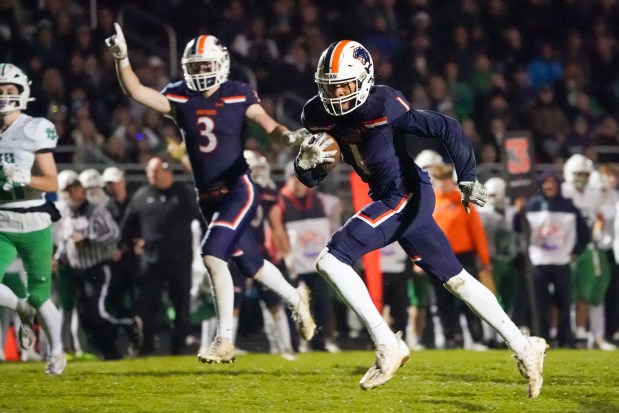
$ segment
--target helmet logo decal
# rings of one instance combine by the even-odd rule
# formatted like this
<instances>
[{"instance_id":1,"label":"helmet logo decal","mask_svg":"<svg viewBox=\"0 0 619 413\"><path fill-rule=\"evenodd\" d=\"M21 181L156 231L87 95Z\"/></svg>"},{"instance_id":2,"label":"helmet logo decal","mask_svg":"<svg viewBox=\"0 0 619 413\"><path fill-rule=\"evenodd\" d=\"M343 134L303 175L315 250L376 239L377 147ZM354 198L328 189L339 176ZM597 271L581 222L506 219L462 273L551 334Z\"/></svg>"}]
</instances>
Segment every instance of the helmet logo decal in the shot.
<instances>
[{"instance_id":1,"label":"helmet logo decal","mask_svg":"<svg viewBox=\"0 0 619 413\"><path fill-rule=\"evenodd\" d=\"M364 65L365 69L368 73L371 66L371 61L369 53L366 49L360 46L356 47L353 51L353 57L358 60Z\"/></svg>"}]
</instances>

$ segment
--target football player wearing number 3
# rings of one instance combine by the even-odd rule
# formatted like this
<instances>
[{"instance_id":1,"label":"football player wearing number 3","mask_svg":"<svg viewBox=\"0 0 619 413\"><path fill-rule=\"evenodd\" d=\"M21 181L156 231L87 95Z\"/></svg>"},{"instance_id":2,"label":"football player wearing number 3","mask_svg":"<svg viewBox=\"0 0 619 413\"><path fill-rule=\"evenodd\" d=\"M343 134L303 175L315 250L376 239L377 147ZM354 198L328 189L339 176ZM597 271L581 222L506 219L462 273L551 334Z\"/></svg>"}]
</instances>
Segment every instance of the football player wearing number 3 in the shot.
<instances>
[{"instance_id":1,"label":"football player wearing number 3","mask_svg":"<svg viewBox=\"0 0 619 413\"><path fill-rule=\"evenodd\" d=\"M434 195L428 175L417 166L407 153L405 134L441 139L455 166L464 207L468 210L470 202L483 206L487 199L486 188L476 180L476 165L472 147L456 120L431 111L412 110L402 93L387 86L375 85L372 59L367 49L355 41L343 40L330 45L320 57L315 77L319 93L306 103L302 116L303 125L316 136L305 139L295 163L295 173L306 186L316 186L323 178L321 164L334 162L333 151L329 151L329 134L338 143L343 161L351 165L364 181L369 184L372 201L335 232L316 262L316 267L361 319L376 345L376 361L360 381L361 388L368 389L386 383L409 358L409 350L400 333L394 334L376 309L364 284L350 265L364 254L397 241L412 259L431 276L438 278L449 291L464 301L477 314L500 333L515 354L521 374L527 379L529 397L538 397L541 388L543 360L547 346L542 338L524 336L507 316L492 293L465 270L456 258L447 239L432 217L434 206Z\"/></svg>"},{"instance_id":2,"label":"football player wearing number 3","mask_svg":"<svg viewBox=\"0 0 619 413\"><path fill-rule=\"evenodd\" d=\"M54 125L45 118L34 118L22 112L30 100L30 80L17 66L0 62L0 277L1 282L5 271L19 253L27 273L27 299L19 299L6 285L0 284L0 305L17 312L22 322L18 334L20 345L25 351L34 345L36 337L33 327L35 313L48 338L50 347L47 352L48 360L45 372L54 375L61 374L66 366L66 360L61 340L61 316L51 299L52 254L53 250L51 223L59 219L59 213L51 202L45 202L44 192L57 192L58 185L56 165L52 154L58 138Z\"/></svg>"},{"instance_id":3,"label":"football player wearing number 3","mask_svg":"<svg viewBox=\"0 0 619 413\"><path fill-rule=\"evenodd\" d=\"M250 225L256 211L258 199L249 176L249 168L243 154L246 120L256 123L277 143L290 146L301 143L310 133L306 130L289 131L269 116L262 107L256 92L248 84L228 80L230 64L229 53L216 37L204 34L193 39L186 45L181 61L185 80L169 84L161 93L142 85L129 64L127 46L121 27L116 23L116 34L105 40L115 60L118 78L125 94L135 101L172 119L181 131L195 180L201 211L208 224L208 230L202 244L202 255L212 281L218 324L217 336L207 351L197 355L201 362L229 363L235 360L235 348L231 341L233 330L233 285L227 262L231 257L243 274L256 280L279 295L292 309L302 335L308 340L314 335L315 325L309 310L309 295L306 289L294 289L274 265L262 258Z\"/></svg>"}]
</instances>

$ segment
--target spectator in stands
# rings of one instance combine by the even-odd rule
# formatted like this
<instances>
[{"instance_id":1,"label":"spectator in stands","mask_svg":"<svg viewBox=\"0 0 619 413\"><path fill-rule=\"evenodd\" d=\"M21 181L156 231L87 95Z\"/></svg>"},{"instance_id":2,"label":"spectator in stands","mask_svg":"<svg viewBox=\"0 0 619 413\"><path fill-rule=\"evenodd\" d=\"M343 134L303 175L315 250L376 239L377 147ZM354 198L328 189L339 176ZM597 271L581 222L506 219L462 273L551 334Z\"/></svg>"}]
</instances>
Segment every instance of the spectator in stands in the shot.
<instances>
[{"instance_id":1,"label":"spectator in stands","mask_svg":"<svg viewBox=\"0 0 619 413\"><path fill-rule=\"evenodd\" d=\"M548 86L553 87L562 77L564 73L564 66L558 58L557 53L553 45L547 41L542 41L538 48L538 53L536 57L530 61L527 68L532 86L539 89L544 86Z\"/></svg>"},{"instance_id":2,"label":"spectator in stands","mask_svg":"<svg viewBox=\"0 0 619 413\"><path fill-rule=\"evenodd\" d=\"M455 61L451 60L445 63L444 68L444 75L446 79L449 92L452 97L454 106L454 117L460 121L470 118L473 113L475 101L472 89L467 82L462 80L460 74L460 69Z\"/></svg>"},{"instance_id":3,"label":"spectator in stands","mask_svg":"<svg viewBox=\"0 0 619 413\"><path fill-rule=\"evenodd\" d=\"M568 118L561 108L557 103L555 99L555 93L550 85L545 85L538 90L537 99L534 103L525 110L526 121L525 126L531 130L537 153L542 155L541 162L549 162L558 155L567 135L570 131L570 126Z\"/></svg>"},{"instance_id":4,"label":"spectator in stands","mask_svg":"<svg viewBox=\"0 0 619 413\"><path fill-rule=\"evenodd\" d=\"M307 99L313 95L314 91L312 84L314 73L314 67L311 63L307 43L303 37L293 41L288 48L288 50L281 63L273 72L274 91L290 91L295 93L304 99Z\"/></svg>"},{"instance_id":5,"label":"spectator in stands","mask_svg":"<svg viewBox=\"0 0 619 413\"><path fill-rule=\"evenodd\" d=\"M619 51L617 47L617 38L613 37L608 31L596 35L593 41L595 46L591 52L591 63L590 86L592 95L599 101L607 113L615 113L619 109L617 95L613 86L619 75Z\"/></svg>"}]
</instances>

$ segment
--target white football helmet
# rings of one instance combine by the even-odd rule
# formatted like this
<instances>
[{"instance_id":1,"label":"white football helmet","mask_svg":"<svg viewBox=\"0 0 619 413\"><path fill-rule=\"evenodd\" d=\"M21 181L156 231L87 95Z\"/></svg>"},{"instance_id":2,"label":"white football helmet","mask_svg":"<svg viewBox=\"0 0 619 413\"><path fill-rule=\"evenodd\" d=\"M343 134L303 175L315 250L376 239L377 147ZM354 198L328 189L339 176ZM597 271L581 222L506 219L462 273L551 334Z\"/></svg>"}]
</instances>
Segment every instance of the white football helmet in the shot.
<instances>
[{"instance_id":1,"label":"white football helmet","mask_svg":"<svg viewBox=\"0 0 619 413\"><path fill-rule=\"evenodd\" d=\"M315 75L315 82L318 88L318 93L325 109L329 115L340 116L351 112L363 104L369 96L370 90L374 84L374 70L372 58L368 50L358 42L347 40L343 40L332 44L321 54ZM351 94L341 97L330 97L329 91L334 85L355 82L356 88ZM349 103L348 109L343 109L342 104Z\"/></svg>"},{"instance_id":2,"label":"white football helmet","mask_svg":"<svg viewBox=\"0 0 619 413\"><path fill-rule=\"evenodd\" d=\"M563 172L565 181L574 185L578 189L582 189L588 184L589 176L593 170L593 162L585 156L581 154L575 154L568 158L564 165Z\"/></svg>"},{"instance_id":3,"label":"white football helmet","mask_svg":"<svg viewBox=\"0 0 619 413\"><path fill-rule=\"evenodd\" d=\"M202 92L210 89L224 82L228 79L230 68L230 62L229 53L226 47L215 36L209 35L201 35L191 40L185 47L181 61L184 75L184 79L188 87L193 90ZM199 67L199 63L210 63L211 63L209 70L205 72L200 72Z\"/></svg>"},{"instance_id":4,"label":"white football helmet","mask_svg":"<svg viewBox=\"0 0 619 413\"><path fill-rule=\"evenodd\" d=\"M488 203L495 207L495 209L500 210L504 210L507 202L506 193L506 183L504 179L500 177L492 177L485 182L486 187L488 196Z\"/></svg>"},{"instance_id":5,"label":"white football helmet","mask_svg":"<svg viewBox=\"0 0 619 413\"><path fill-rule=\"evenodd\" d=\"M0 95L0 115L5 115L17 110L25 110L29 101L33 101L34 99L30 97L30 85L31 83L23 71L13 64L7 63L0 63L0 84L11 84L16 85L19 91L19 95Z\"/></svg>"},{"instance_id":6,"label":"white football helmet","mask_svg":"<svg viewBox=\"0 0 619 413\"><path fill-rule=\"evenodd\" d=\"M430 167L435 166L440 166L445 164L444 160L440 154L432 150L427 149L422 151L415 157L414 161L421 169L425 170Z\"/></svg>"},{"instance_id":7,"label":"white football helmet","mask_svg":"<svg viewBox=\"0 0 619 413\"><path fill-rule=\"evenodd\" d=\"M251 170L251 177L253 181L257 184L261 186L266 186L270 185L271 181L270 172L270 166L266 158L258 153L251 150L244 150L244 156Z\"/></svg>"},{"instance_id":8,"label":"white football helmet","mask_svg":"<svg viewBox=\"0 0 619 413\"><path fill-rule=\"evenodd\" d=\"M73 170L63 170L58 173L57 177L58 181L58 191L65 191L70 186L74 184L81 184L79 178L78 173Z\"/></svg>"}]
</instances>

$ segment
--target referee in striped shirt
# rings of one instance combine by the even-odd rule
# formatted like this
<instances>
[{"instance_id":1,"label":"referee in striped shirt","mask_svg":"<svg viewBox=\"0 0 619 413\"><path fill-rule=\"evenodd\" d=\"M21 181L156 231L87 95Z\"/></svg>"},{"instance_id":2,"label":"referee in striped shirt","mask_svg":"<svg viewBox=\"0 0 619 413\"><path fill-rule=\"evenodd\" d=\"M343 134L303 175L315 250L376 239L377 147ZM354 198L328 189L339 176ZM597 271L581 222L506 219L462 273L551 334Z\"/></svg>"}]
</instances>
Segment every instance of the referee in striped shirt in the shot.
<instances>
[{"instance_id":1,"label":"referee in striped shirt","mask_svg":"<svg viewBox=\"0 0 619 413\"><path fill-rule=\"evenodd\" d=\"M122 326L134 326L135 322L130 318L114 318L106 309L106 299L111 279L111 269L110 265L119 237L119 228L109 212L106 208L89 202L86 198L86 192L76 175L75 179L67 179L59 190L65 192L70 215L64 222L62 230L62 241L67 261L76 274L78 312L82 326L92 347L101 354L104 359L120 359L122 354L117 347L116 340L118 328Z\"/></svg>"}]
</instances>

